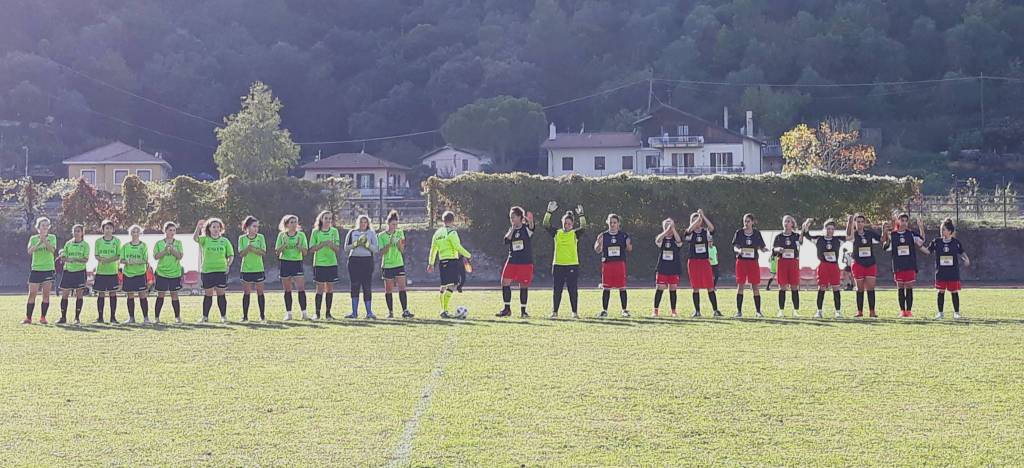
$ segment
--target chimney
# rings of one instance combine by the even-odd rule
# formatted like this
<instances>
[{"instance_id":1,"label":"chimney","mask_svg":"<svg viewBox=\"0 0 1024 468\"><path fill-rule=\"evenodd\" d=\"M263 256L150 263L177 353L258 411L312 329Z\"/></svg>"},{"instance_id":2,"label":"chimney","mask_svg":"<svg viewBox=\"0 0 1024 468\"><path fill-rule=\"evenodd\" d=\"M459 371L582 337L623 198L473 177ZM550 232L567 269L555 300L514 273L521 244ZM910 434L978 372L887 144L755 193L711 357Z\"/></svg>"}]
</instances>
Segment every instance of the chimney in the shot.
<instances>
[{"instance_id":1,"label":"chimney","mask_svg":"<svg viewBox=\"0 0 1024 468\"><path fill-rule=\"evenodd\" d=\"M548 141L552 141L557 139L557 133L556 126L554 122L549 123L549 132Z\"/></svg>"},{"instance_id":2,"label":"chimney","mask_svg":"<svg viewBox=\"0 0 1024 468\"><path fill-rule=\"evenodd\" d=\"M723 108L723 127L726 129L730 128L729 127L729 113L728 108L727 106Z\"/></svg>"},{"instance_id":3,"label":"chimney","mask_svg":"<svg viewBox=\"0 0 1024 468\"><path fill-rule=\"evenodd\" d=\"M753 125L753 112L749 110L746 113L746 125L745 127L746 131L746 135L752 138L754 134Z\"/></svg>"}]
</instances>

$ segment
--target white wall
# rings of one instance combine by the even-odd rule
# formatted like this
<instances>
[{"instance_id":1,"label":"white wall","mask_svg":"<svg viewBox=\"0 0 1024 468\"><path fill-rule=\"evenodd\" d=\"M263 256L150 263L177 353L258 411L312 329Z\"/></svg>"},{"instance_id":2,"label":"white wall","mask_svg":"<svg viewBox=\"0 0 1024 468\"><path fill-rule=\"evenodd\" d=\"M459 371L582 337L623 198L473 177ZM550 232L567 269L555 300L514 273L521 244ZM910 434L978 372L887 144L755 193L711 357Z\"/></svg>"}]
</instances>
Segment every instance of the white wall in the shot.
<instances>
[{"instance_id":1,"label":"white wall","mask_svg":"<svg viewBox=\"0 0 1024 468\"><path fill-rule=\"evenodd\" d=\"M624 148L593 148L571 149L554 149L548 150L548 175L557 176L573 173L585 176L603 176L623 172L622 163L622 156L631 156L634 160L634 171L639 173L638 169L643 167L642 158L638 159L636 154L640 147L628 147ZM562 170L562 157L572 157L574 161L574 169L570 171ZM605 170L601 171L594 168L595 159L599 156L605 156Z\"/></svg>"},{"instance_id":2,"label":"white wall","mask_svg":"<svg viewBox=\"0 0 1024 468\"><path fill-rule=\"evenodd\" d=\"M453 177L461 174L464 172L480 172L483 164L487 162L475 155L452 149L444 149L422 160L423 165L429 166L433 163L436 168L438 175L444 177ZM463 171L463 161L467 161L468 168L467 171Z\"/></svg>"}]
</instances>

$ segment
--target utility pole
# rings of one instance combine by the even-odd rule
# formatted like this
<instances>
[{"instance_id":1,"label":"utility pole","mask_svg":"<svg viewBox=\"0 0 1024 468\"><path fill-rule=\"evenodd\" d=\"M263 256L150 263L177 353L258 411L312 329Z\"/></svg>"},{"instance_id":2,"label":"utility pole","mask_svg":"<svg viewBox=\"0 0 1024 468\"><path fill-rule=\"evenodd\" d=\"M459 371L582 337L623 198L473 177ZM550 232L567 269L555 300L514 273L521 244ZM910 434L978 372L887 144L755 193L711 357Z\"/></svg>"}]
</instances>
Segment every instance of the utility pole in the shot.
<instances>
[{"instance_id":1,"label":"utility pole","mask_svg":"<svg viewBox=\"0 0 1024 468\"><path fill-rule=\"evenodd\" d=\"M25 167L24 174L26 178L29 177L29 149L27 145L22 147L25 152Z\"/></svg>"},{"instance_id":2,"label":"utility pole","mask_svg":"<svg viewBox=\"0 0 1024 468\"><path fill-rule=\"evenodd\" d=\"M648 79L649 85L649 91L648 95L647 112L650 113L652 105L653 93L653 79Z\"/></svg>"},{"instance_id":3,"label":"utility pole","mask_svg":"<svg viewBox=\"0 0 1024 468\"><path fill-rule=\"evenodd\" d=\"M981 131L984 132L985 126L985 113L984 90L984 83L985 79L983 73L980 73L979 77L980 87L980 99L981 121Z\"/></svg>"}]
</instances>

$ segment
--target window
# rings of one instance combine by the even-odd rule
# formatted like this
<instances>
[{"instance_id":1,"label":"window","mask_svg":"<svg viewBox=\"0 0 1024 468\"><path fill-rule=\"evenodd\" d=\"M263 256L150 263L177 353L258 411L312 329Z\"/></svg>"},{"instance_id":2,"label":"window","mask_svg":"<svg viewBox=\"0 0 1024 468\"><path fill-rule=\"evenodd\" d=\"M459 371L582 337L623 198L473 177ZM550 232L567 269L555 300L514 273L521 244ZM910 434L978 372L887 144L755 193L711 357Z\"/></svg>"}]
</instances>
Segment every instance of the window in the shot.
<instances>
[{"instance_id":1,"label":"window","mask_svg":"<svg viewBox=\"0 0 1024 468\"><path fill-rule=\"evenodd\" d=\"M725 152L723 153L711 153L711 167L733 167L733 153L729 152Z\"/></svg>"},{"instance_id":2,"label":"window","mask_svg":"<svg viewBox=\"0 0 1024 468\"><path fill-rule=\"evenodd\" d=\"M678 125L677 130L678 136L688 136L689 134L689 130L688 125Z\"/></svg>"},{"instance_id":3,"label":"window","mask_svg":"<svg viewBox=\"0 0 1024 468\"><path fill-rule=\"evenodd\" d=\"M435 170L436 172L437 166L437 162L435 161L430 161L430 165L431 169Z\"/></svg>"},{"instance_id":4,"label":"window","mask_svg":"<svg viewBox=\"0 0 1024 468\"><path fill-rule=\"evenodd\" d=\"M468 159L464 159L461 161L462 165L462 171L468 171L469 169L469 161Z\"/></svg>"},{"instance_id":5,"label":"window","mask_svg":"<svg viewBox=\"0 0 1024 468\"><path fill-rule=\"evenodd\" d=\"M625 170L633 170L634 166L634 157L632 156L622 156L622 169Z\"/></svg>"},{"instance_id":6,"label":"window","mask_svg":"<svg viewBox=\"0 0 1024 468\"><path fill-rule=\"evenodd\" d=\"M684 163L684 167L691 167L689 168L695 167L695 157L694 153L684 153L683 155Z\"/></svg>"},{"instance_id":7,"label":"window","mask_svg":"<svg viewBox=\"0 0 1024 468\"><path fill-rule=\"evenodd\" d=\"M648 169L656 168L660 167L660 155L647 155L645 158L645 167Z\"/></svg>"},{"instance_id":8,"label":"window","mask_svg":"<svg viewBox=\"0 0 1024 468\"><path fill-rule=\"evenodd\" d=\"M331 177L331 175L326 173L318 173L315 175L315 179L319 181L324 180L325 180Z\"/></svg>"},{"instance_id":9,"label":"window","mask_svg":"<svg viewBox=\"0 0 1024 468\"><path fill-rule=\"evenodd\" d=\"M563 157L561 161L562 169L564 171L570 171L574 170L574 162L572 157Z\"/></svg>"},{"instance_id":10,"label":"window","mask_svg":"<svg viewBox=\"0 0 1024 468\"><path fill-rule=\"evenodd\" d=\"M84 169L80 171L80 177L84 179L88 184L92 185L96 185L96 171L91 169Z\"/></svg>"},{"instance_id":11,"label":"window","mask_svg":"<svg viewBox=\"0 0 1024 468\"><path fill-rule=\"evenodd\" d=\"M122 185L124 179L128 176L129 172L127 169L115 169L113 172L113 180L114 184L118 186Z\"/></svg>"},{"instance_id":12,"label":"window","mask_svg":"<svg viewBox=\"0 0 1024 468\"><path fill-rule=\"evenodd\" d=\"M135 172L138 178L143 181L152 181L152 169L139 169Z\"/></svg>"},{"instance_id":13,"label":"window","mask_svg":"<svg viewBox=\"0 0 1024 468\"><path fill-rule=\"evenodd\" d=\"M376 188L375 179L374 174L370 173L361 173L357 175L357 181L356 179L358 189L371 189Z\"/></svg>"},{"instance_id":14,"label":"window","mask_svg":"<svg viewBox=\"0 0 1024 468\"><path fill-rule=\"evenodd\" d=\"M672 153L671 156L671 167L679 167L682 165L683 159L683 155L680 153Z\"/></svg>"},{"instance_id":15,"label":"window","mask_svg":"<svg viewBox=\"0 0 1024 468\"><path fill-rule=\"evenodd\" d=\"M604 171L606 167L606 163L605 158L604 156L596 156L594 160L594 168L595 170Z\"/></svg>"},{"instance_id":16,"label":"window","mask_svg":"<svg viewBox=\"0 0 1024 468\"><path fill-rule=\"evenodd\" d=\"M391 187L401 187L401 175L395 174L390 174L388 177L388 186Z\"/></svg>"}]
</instances>

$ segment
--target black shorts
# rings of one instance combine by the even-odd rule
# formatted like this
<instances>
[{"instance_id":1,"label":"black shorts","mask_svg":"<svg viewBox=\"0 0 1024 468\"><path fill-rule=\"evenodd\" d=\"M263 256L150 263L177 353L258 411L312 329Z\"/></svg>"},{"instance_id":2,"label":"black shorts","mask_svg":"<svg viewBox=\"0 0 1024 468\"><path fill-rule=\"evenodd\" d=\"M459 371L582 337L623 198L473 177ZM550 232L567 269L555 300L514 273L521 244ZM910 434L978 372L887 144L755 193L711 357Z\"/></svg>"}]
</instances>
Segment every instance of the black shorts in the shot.
<instances>
[{"instance_id":1,"label":"black shorts","mask_svg":"<svg viewBox=\"0 0 1024 468\"><path fill-rule=\"evenodd\" d=\"M283 278L302 277L304 274L303 265L302 261L280 260L280 277Z\"/></svg>"},{"instance_id":2,"label":"black shorts","mask_svg":"<svg viewBox=\"0 0 1024 468\"><path fill-rule=\"evenodd\" d=\"M458 259L453 259L449 260L440 260L440 268L441 285L449 285L458 284L464 272L464 267L462 262Z\"/></svg>"},{"instance_id":3,"label":"black shorts","mask_svg":"<svg viewBox=\"0 0 1024 468\"><path fill-rule=\"evenodd\" d=\"M182 290L182 277L170 278L163 277L159 275L155 275L155 290L159 292L172 292Z\"/></svg>"},{"instance_id":4,"label":"black shorts","mask_svg":"<svg viewBox=\"0 0 1024 468\"><path fill-rule=\"evenodd\" d=\"M30 274L28 281L29 284L40 284L49 282L53 282L55 277L55 271L38 271L32 270Z\"/></svg>"},{"instance_id":5,"label":"black shorts","mask_svg":"<svg viewBox=\"0 0 1024 468\"><path fill-rule=\"evenodd\" d=\"M263 283L265 280L265 272L242 272L240 276L242 282L249 283Z\"/></svg>"},{"instance_id":6,"label":"black shorts","mask_svg":"<svg viewBox=\"0 0 1024 468\"><path fill-rule=\"evenodd\" d=\"M139 292L146 291L148 288L146 274L131 277L127 276L123 277L122 291L127 292Z\"/></svg>"},{"instance_id":7,"label":"black shorts","mask_svg":"<svg viewBox=\"0 0 1024 468\"><path fill-rule=\"evenodd\" d=\"M211 272L209 273L202 273L201 276L202 289L226 288L227 284L227 272Z\"/></svg>"},{"instance_id":8,"label":"black shorts","mask_svg":"<svg viewBox=\"0 0 1024 468\"><path fill-rule=\"evenodd\" d=\"M82 271L72 272L65 271L62 275L60 283L60 288L63 289L75 290L85 288L87 279L87 274L86 270L80 270Z\"/></svg>"},{"instance_id":9,"label":"black shorts","mask_svg":"<svg viewBox=\"0 0 1024 468\"><path fill-rule=\"evenodd\" d=\"M338 265L332 266L314 266L314 281L318 283L333 283L338 281Z\"/></svg>"},{"instance_id":10,"label":"black shorts","mask_svg":"<svg viewBox=\"0 0 1024 468\"><path fill-rule=\"evenodd\" d=\"M93 291L106 292L118 291L120 288L119 279L117 274L112 274L108 275L104 274L96 274L94 277Z\"/></svg>"},{"instance_id":11,"label":"black shorts","mask_svg":"<svg viewBox=\"0 0 1024 468\"><path fill-rule=\"evenodd\" d=\"M401 277L406 276L405 266L398 266L400 267L384 268L382 271L382 279L391 280Z\"/></svg>"}]
</instances>

